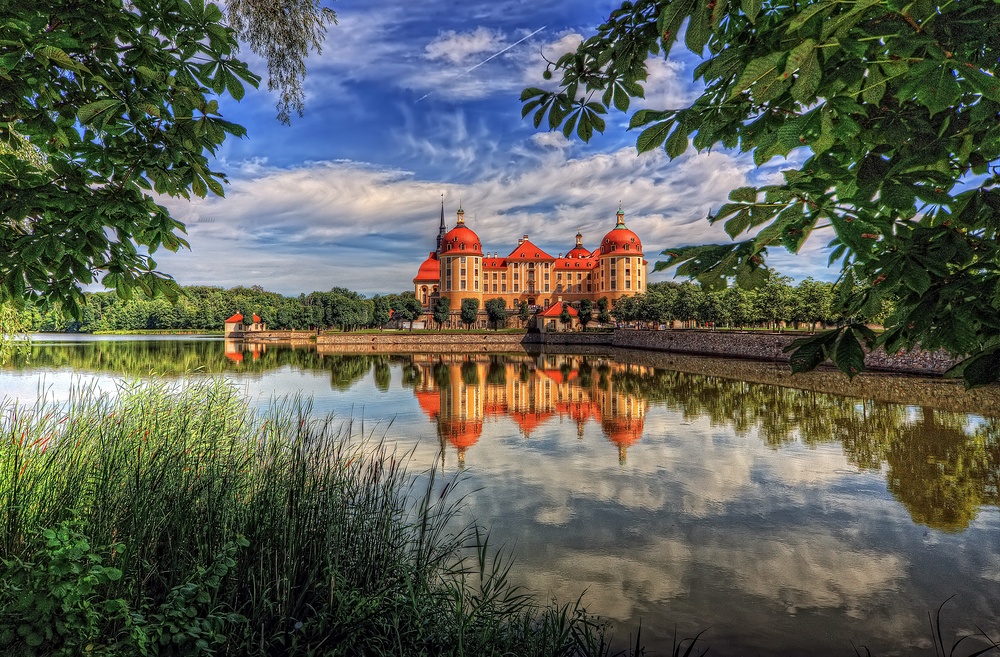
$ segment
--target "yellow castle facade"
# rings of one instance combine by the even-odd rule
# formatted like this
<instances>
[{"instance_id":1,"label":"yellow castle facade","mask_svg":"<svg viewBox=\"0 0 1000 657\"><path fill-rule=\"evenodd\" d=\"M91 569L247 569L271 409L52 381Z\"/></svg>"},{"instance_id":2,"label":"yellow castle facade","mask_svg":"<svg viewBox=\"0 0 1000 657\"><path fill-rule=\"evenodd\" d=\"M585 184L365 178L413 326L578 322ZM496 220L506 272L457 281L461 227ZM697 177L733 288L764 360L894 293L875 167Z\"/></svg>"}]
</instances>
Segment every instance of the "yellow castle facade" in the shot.
<instances>
[{"instance_id":1,"label":"yellow castle facade","mask_svg":"<svg viewBox=\"0 0 1000 657\"><path fill-rule=\"evenodd\" d=\"M501 298L509 310L524 302L531 306L546 309L559 302L574 302L586 299L596 301L605 296L611 304L616 298L643 293L646 289L647 267L639 237L625 226L623 210L619 207L614 227L606 234L597 248L591 250L583 246L583 235L577 232L575 244L565 253L554 257L533 243L527 234L518 239L516 247L506 256L484 251L479 237L466 223L463 208L458 208L456 225L448 231L444 217L444 207L442 203L437 247L421 265L413 282L416 296L429 311L439 297L447 297L451 311L459 310L464 299L478 299L481 309L486 299Z\"/></svg>"}]
</instances>

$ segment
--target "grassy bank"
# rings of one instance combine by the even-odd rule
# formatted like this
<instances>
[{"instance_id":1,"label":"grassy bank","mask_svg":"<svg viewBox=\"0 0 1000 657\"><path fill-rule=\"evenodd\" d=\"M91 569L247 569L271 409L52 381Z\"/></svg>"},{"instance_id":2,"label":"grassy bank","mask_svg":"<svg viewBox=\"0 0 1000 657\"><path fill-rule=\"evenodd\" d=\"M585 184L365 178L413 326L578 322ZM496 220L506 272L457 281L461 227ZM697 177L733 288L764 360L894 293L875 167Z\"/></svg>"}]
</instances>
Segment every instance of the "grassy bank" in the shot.
<instances>
[{"instance_id":1,"label":"grassy bank","mask_svg":"<svg viewBox=\"0 0 1000 657\"><path fill-rule=\"evenodd\" d=\"M213 382L177 388L151 383L125 387L112 397L82 388L67 405L26 408L9 401L0 408L0 553L5 573L0 582L0 655L595 655L608 653L607 627L576 604L542 606L507 583L508 563L494 557L484 533L473 524L455 531L458 501L432 473L419 479L406 473L406 458L376 440L360 438L330 419L313 417L307 404L292 399L257 413L230 385Z\"/></svg>"}]
</instances>

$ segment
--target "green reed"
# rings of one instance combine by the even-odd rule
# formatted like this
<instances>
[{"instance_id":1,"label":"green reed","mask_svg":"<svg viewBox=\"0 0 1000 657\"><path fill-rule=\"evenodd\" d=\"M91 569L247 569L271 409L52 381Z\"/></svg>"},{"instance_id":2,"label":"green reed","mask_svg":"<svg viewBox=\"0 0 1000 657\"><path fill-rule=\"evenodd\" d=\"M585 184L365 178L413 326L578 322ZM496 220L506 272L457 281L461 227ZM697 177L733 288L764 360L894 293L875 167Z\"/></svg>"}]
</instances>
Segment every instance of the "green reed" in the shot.
<instances>
[{"instance_id":1,"label":"green reed","mask_svg":"<svg viewBox=\"0 0 1000 657\"><path fill-rule=\"evenodd\" d=\"M5 574L0 583L0 654L189 655L609 655L609 626L586 612L582 603L541 605L509 582L510 560L490 547L488 536L476 525L460 523L461 498L452 493L455 481L442 482L435 470L415 477L406 471L408 456L345 423L314 415L308 401L289 397L257 410L229 384L215 381L174 386L154 382L123 384L113 396L80 386L66 404L39 403L29 408L7 400L0 407L0 553Z\"/></svg>"}]
</instances>

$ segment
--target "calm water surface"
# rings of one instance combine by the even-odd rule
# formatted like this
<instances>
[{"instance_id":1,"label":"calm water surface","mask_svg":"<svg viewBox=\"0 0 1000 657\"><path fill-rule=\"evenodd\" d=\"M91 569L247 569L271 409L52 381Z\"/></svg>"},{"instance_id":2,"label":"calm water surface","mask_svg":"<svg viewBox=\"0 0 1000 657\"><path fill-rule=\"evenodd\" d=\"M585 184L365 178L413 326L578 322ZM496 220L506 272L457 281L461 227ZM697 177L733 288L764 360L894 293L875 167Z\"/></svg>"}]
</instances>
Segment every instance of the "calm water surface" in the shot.
<instances>
[{"instance_id":1,"label":"calm water surface","mask_svg":"<svg viewBox=\"0 0 1000 657\"><path fill-rule=\"evenodd\" d=\"M852 642L877 654L934 654L926 613L954 595L944 609L945 638L981 627L997 638L1000 633L1000 390L986 390L969 396L949 382L875 376L849 384L832 373L792 378L773 366L622 352L579 354L489 354L347 355L271 346L253 348L216 339L49 338L35 343L31 357L0 371L0 397L62 399L73 385L86 382L112 391L126 374L189 377L224 374L262 404L273 396L300 392L313 398L317 411L333 413L414 450L414 468L442 462L446 473L463 469L470 513L492 529L494 539L514 549L517 580L542 596L571 601L585 589L588 610L614 620L623 639L641 623L643 640L654 652L667 655L674 626L683 637L705 630L704 641L714 655L855 654Z\"/></svg>"}]
</instances>

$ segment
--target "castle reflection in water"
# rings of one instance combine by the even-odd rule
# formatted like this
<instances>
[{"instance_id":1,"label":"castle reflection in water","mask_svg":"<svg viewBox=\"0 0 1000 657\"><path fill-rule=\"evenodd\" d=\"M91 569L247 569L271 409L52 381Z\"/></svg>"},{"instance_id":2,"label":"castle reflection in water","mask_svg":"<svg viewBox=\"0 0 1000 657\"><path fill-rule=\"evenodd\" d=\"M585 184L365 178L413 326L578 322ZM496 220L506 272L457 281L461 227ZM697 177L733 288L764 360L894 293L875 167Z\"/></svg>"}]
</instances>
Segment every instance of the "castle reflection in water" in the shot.
<instances>
[{"instance_id":1,"label":"castle reflection in water","mask_svg":"<svg viewBox=\"0 0 1000 657\"><path fill-rule=\"evenodd\" d=\"M649 403L646 398L617 388L615 375L625 371L635 374L652 374L652 368L567 355L550 355L515 357L500 357L484 355L415 355L412 360L413 370L407 375L421 409L436 425L443 449L449 444L457 453L459 464L464 465L467 453L480 440L485 419L508 417L515 423L522 435L528 438L548 422L572 420L576 424L578 436L582 438L586 423L595 422L610 442L617 446L620 463L625 465L628 447L641 439Z\"/></svg>"}]
</instances>

